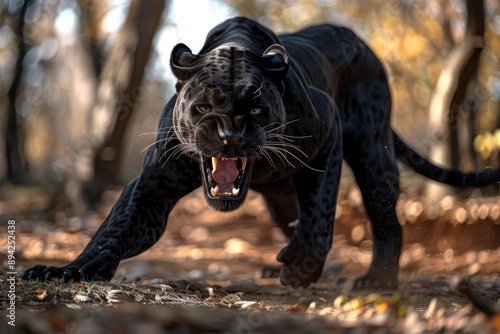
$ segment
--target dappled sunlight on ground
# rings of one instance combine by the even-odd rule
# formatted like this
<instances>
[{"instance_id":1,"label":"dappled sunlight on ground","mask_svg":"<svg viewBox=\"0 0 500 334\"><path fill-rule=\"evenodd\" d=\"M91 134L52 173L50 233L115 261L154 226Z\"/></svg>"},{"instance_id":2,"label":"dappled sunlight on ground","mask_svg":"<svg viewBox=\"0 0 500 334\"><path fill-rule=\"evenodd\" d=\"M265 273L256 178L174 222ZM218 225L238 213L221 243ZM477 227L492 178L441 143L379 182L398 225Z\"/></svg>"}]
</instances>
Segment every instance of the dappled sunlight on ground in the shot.
<instances>
[{"instance_id":1,"label":"dappled sunlight on ground","mask_svg":"<svg viewBox=\"0 0 500 334\"><path fill-rule=\"evenodd\" d=\"M231 213L218 213L207 207L201 192L197 191L181 201L171 214L166 232L159 242L146 252L123 263L118 270L117 277L137 278L171 274L178 276L188 274L192 271L202 277L206 274L215 278L238 276L257 277L262 267L277 265L276 255L286 244L286 239L278 228L274 225L261 197L255 193L251 193L247 202L241 209ZM405 246L400 261L402 278L421 275L444 274L458 272L466 274L500 272L500 221L499 217L500 199L496 197L460 201L450 197L429 206L417 198L407 198L403 195L398 205L398 214L404 230ZM79 230L75 229L75 218L68 218L62 213L56 214L56 222L44 221L31 218L18 220L16 228L18 232L17 253L21 260L17 262L20 270L36 262L61 264L73 260L86 245L106 216L119 191L109 192L100 212L89 215L85 223L79 225ZM330 263L343 265L344 275L353 276L362 274L371 261L371 245L370 228L358 192L355 188L341 195L337 210L334 243L329 259ZM6 237L6 231L0 231L0 237Z\"/></svg>"}]
</instances>

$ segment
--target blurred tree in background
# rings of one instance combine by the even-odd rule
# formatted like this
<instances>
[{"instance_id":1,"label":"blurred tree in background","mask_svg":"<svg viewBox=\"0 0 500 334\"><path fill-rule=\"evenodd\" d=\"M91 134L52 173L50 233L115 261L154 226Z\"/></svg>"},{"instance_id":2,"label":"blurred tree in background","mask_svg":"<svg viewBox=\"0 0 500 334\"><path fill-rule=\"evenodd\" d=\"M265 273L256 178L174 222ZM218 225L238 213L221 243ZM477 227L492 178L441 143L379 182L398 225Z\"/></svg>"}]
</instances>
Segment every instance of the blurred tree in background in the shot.
<instances>
[{"instance_id":1,"label":"blurred tree in background","mask_svg":"<svg viewBox=\"0 0 500 334\"><path fill-rule=\"evenodd\" d=\"M359 34L384 62L389 74L394 97L393 125L411 145L438 163L468 171L500 167L500 59L500 4L495 0L476 1L472 0L335 0L209 0L214 13L196 13L201 1L179 0L165 1L107 0L0 0L0 124L2 131L0 142L0 178L4 187L12 183L37 184L53 192L56 199L70 198L76 213L85 211L88 203L99 199L99 194L113 184L126 182L140 170L143 156L140 151L153 141L160 110L173 92L168 68L168 55L160 52L165 39L157 37L159 33L172 28L182 32L181 25L198 25L195 14L221 18L222 12L254 18L278 32L292 31L308 25L326 22L347 26ZM175 3L191 3L186 11L176 10ZM404 188L422 194L424 187ZM208 30L196 32L202 40ZM168 44L174 45L180 40L168 40Z\"/></svg>"},{"instance_id":2,"label":"blurred tree in background","mask_svg":"<svg viewBox=\"0 0 500 334\"><path fill-rule=\"evenodd\" d=\"M23 62L28 51L29 46L26 42L27 36L24 36L26 11L31 5L32 1L25 1L13 16L14 21L13 30L18 36L16 41L18 54L17 60L15 62L15 68L12 82L8 92L7 122L7 128L4 134L6 158L7 178L13 182L23 182L28 172L28 164L25 158L24 149L25 130L23 118L17 116L16 107L18 93L21 87L21 76L23 72Z\"/></svg>"},{"instance_id":3,"label":"blurred tree in background","mask_svg":"<svg viewBox=\"0 0 500 334\"><path fill-rule=\"evenodd\" d=\"M120 181L117 176L120 166L123 141L128 124L144 94L143 78L156 30L160 25L165 6L165 0L146 1L134 0L127 4L117 4L126 8L125 20L113 35L103 29L105 16L110 10L111 4L105 1L82 0L76 1L9 1L3 4L2 12L7 24L3 29L4 39L10 38L13 43L6 43L3 52L4 59L10 57L16 59L8 96L7 130L5 139L7 168L6 179L13 183L27 182L24 154L33 164L31 180L54 184L55 203L61 198L69 198L75 214L82 215L87 211L87 204L96 202L104 189ZM10 64L4 64L7 72Z\"/></svg>"}]
</instances>

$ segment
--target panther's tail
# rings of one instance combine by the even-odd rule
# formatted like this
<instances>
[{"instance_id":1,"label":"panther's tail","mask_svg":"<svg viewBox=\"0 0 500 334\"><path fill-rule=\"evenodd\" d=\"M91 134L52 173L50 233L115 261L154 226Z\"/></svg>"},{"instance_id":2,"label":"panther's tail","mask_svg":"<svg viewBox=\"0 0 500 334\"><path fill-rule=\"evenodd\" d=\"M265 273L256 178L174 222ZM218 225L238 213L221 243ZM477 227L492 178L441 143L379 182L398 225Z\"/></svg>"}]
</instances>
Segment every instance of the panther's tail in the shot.
<instances>
[{"instance_id":1,"label":"panther's tail","mask_svg":"<svg viewBox=\"0 0 500 334\"><path fill-rule=\"evenodd\" d=\"M393 131L393 136L396 153L398 158L404 163L413 169L418 173L426 177L441 183L461 187L480 187L500 182L500 169L494 170L487 170L475 173L466 173L456 170L449 170L437 166L427 160L410 147Z\"/></svg>"}]
</instances>

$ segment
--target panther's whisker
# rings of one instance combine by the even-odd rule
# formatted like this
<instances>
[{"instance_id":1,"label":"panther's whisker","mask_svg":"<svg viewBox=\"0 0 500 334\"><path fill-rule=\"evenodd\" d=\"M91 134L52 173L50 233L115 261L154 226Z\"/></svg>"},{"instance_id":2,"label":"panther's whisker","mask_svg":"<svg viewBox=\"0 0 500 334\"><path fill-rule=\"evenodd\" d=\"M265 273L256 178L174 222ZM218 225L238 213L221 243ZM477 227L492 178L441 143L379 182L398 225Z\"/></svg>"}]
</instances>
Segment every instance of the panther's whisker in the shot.
<instances>
[{"instance_id":1,"label":"panther's whisker","mask_svg":"<svg viewBox=\"0 0 500 334\"><path fill-rule=\"evenodd\" d=\"M165 151L160 157L157 163L160 163L161 160L165 158L165 157L168 153L170 151L176 148L179 145L176 145L171 148ZM168 162L168 157L167 160ZM164 166L163 164L162 167ZM170 155L169 156L170 158Z\"/></svg>"},{"instance_id":2,"label":"panther's whisker","mask_svg":"<svg viewBox=\"0 0 500 334\"><path fill-rule=\"evenodd\" d=\"M261 151L262 154L270 164L276 171L278 171L277 168L272 160L271 156L270 155L267 151L267 150L263 148Z\"/></svg>"},{"instance_id":3,"label":"panther's whisker","mask_svg":"<svg viewBox=\"0 0 500 334\"><path fill-rule=\"evenodd\" d=\"M286 150L287 148L291 148L296 150L303 154L307 159L308 156L297 146L292 144L286 143L269 142L265 144L273 147L280 147Z\"/></svg>"},{"instance_id":4,"label":"panther's whisker","mask_svg":"<svg viewBox=\"0 0 500 334\"><path fill-rule=\"evenodd\" d=\"M278 134L271 133L273 134L266 135L266 139L271 139L276 138L281 142L287 141L287 142L291 143L295 142L292 139L288 138L286 138Z\"/></svg>"},{"instance_id":5,"label":"panther's whisker","mask_svg":"<svg viewBox=\"0 0 500 334\"><path fill-rule=\"evenodd\" d=\"M316 169L308 165L295 155L289 151L282 149L278 147L272 147L273 149L278 150L284 151L290 155L298 161L305 167L309 168L311 170L318 172L324 172L324 170L322 170Z\"/></svg>"},{"instance_id":6,"label":"panther's whisker","mask_svg":"<svg viewBox=\"0 0 500 334\"><path fill-rule=\"evenodd\" d=\"M176 129L184 129L180 126L176 125L170 125L172 126L159 127L158 130L169 129L175 128Z\"/></svg>"},{"instance_id":7,"label":"panther's whisker","mask_svg":"<svg viewBox=\"0 0 500 334\"><path fill-rule=\"evenodd\" d=\"M138 138L139 136L152 135L163 134L167 134L171 131L170 130L168 131L163 131L151 132L147 132L139 134L138 133Z\"/></svg>"},{"instance_id":8,"label":"panther's whisker","mask_svg":"<svg viewBox=\"0 0 500 334\"><path fill-rule=\"evenodd\" d=\"M270 135L266 135L266 142L273 142L272 138L273 139L278 139L280 143L285 143L285 141L288 143L294 143L294 141L288 138L285 138L277 134L268 134Z\"/></svg>"},{"instance_id":9,"label":"panther's whisker","mask_svg":"<svg viewBox=\"0 0 500 334\"><path fill-rule=\"evenodd\" d=\"M293 142L293 140L286 138L281 135L277 133L268 133L270 134L266 134L266 139L276 138L280 140L282 143L285 140L291 142Z\"/></svg>"},{"instance_id":10,"label":"panther's whisker","mask_svg":"<svg viewBox=\"0 0 500 334\"><path fill-rule=\"evenodd\" d=\"M312 135L302 136L297 136L282 134L279 135L286 138L295 139L305 139L312 138Z\"/></svg>"},{"instance_id":11,"label":"panther's whisker","mask_svg":"<svg viewBox=\"0 0 500 334\"><path fill-rule=\"evenodd\" d=\"M281 161L286 167L287 165L293 168L295 168L295 166L290 162L286 156L282 151L275 147L266 147L265 149L269 151L274 153ZM286 149L285 152L287 152Z\"/></svg>"},{"instance_id":12,"label":"panther's whisker","mask_svg":"<svg viewBox=\"0 0 500 334\"><path fill-rule=\"evenodd\" d=\"M300 121L300 119L295 119L284 123L276 122L278 121L274 122L273 122L263 127L263 129L265 129L272 126L277 125L279 125L279 127L282 127L290 124L294 122Z\"/></svg>"},{"instance_id":13,"label":"panther's whisker","mask_svg":"<svg viewBox=\"0 0 500 334\"><path fill-rule=\"evenodd\" d=\"M154 145L163 141L165 141L164 147L165 146L174 138L175 138L175 132L173 136L170 136L169 133L170 133L172 129L170 128L168 132L166 134L165 138L164 138L157 140L150 144L140 151L140 153L142 153Z\"/></svg>"},{"instance_id":14,"label":"panther's whisker","mask_svg":"<svg viewBox=\"0 0 500 334\"><path fill-rule=\"evenodd\" d=\"M263 149L274 153L280 160L283 164L283 165L287 166L285 165L294 166L288 160L286 156L281 150L277 150L276 147L269 146L265 145L264 147L263 145ZM286 148L284 151L286 152Z\"/></svg>"},{"instance_id":15,"label":"panther's whisker","mask_svg":"<svg viewBox=\"0 0 500 334\"><path fill-rule=\"evenodd\" d=\"M264 129L265 129L272 126L277 125L282 125L282 123L278 122L273 122L267 125L262 127Z\"/></svg>"},{"instance_id":16,"label":"panther's whisker","mask_svg":"<svg viewBox=\"0 0 500 334\"><path fill-rule=\"evenodd\" d=\"M288 152L286 149L287 148L291 148L296 150L303 155L304 155L305 158L308 158L308 155L304 152L301 150L299 146L287 143L277 143L269 142L265 144L270 146L277 147L283 147L284 150Z\"/></svg>"},{"instance_id":17,"label":"panther's whisker","mask_svg":"<svg viewBox=\"0 0 500 334\"><path fill-rule=\"evenodd\" d=\"M151 147L166 140L166 138L165 138L155 141L152 143L148 145L143 149L139 152L142 153L147 150Z\"/></svg>"},{"instance_id":18,"label":"panther's whisker","mask_svg":"<svg viewBox=\"0 0 500 334\"><path fill-rule=\"evenodd\" d=\"M280 125L280 126L277 127L272 129L265 132L266 134L277 130L281 128L285 127L290 124L296 122L300 121L300 119L295 119Z\"/></svg>"},{"instance_id":19,"label":"panther's whisker","mask_svg":"<svg viewBox=\"0 0 500 334\"><path fill-rule=\"evenodd\" d=\"M187 145L185 146L184 146L174 154L173 153L173 158L174 156L177 160L181 155L186 155L193 151L191 147Z\"/></svg>"},{"instance_id":20,"label":"panther's whisker","mask_svg":"<svg viewBox=\"0 0 500 334\"><path fill-rule=\"evenodd\" d=\"M192 147L186 144L182 144L175 146L177 147L170 155L169 159L172 158L178 159L181 154L184 154L189 152L192 151Z\"/></svg>"},{"instance_id":21,"label":"panther's whisker","mask_svg":"<svg viewBox=\"0 0 500 334\"><path fill-rule=\"evenodd\" d=\"M172 132L175 128L178 128L175 126L170 126L168 127L158 128L158 130L162 130L164 129L167 131L157 131L145 132L138 135L139 136L141 136L153 134L155 135L160 134L167 134L167 138L168 136L168 134Z\"/></svg>"},{"instance_id":22,"label":"panther's whisker","mask_svg":"<svg viewBox=\"0 0 500 334\"><path fill-rule=\"evenodd\" d=\"M260 161L262 161L262 157L260 153L259 152L255 152L254 155L254 157L258 159Z\"/></svg>"},{"instance_id":23,"label":"panther's whisker","mask_svg":"<svg viewBox=\"0 0 500 334\"><path fill-rule=\"evenodd\" d=\"M172 158L177 159L183 154L186 154L192 151L192 146L191 148L188 144L180 143L179 143L165 152L161 157L159 162L167 155L169 151L172 151L166 159L162 166L162 169L168 161Z\"/></svg>"},{"instance_id":24,"label":"panther's whisker","mask_svg":"<svg viewBox=\"0 0 500 334\"><path fill-rule=\"evenodd\" d=\"M160 158L158 162L159 162L163 159L168 155L168 159L167 157L165 163L169 160L176 151L180 149L183 149L186 144L180 143L178 143L164 152Z\"/></svg>"}]
</instances>

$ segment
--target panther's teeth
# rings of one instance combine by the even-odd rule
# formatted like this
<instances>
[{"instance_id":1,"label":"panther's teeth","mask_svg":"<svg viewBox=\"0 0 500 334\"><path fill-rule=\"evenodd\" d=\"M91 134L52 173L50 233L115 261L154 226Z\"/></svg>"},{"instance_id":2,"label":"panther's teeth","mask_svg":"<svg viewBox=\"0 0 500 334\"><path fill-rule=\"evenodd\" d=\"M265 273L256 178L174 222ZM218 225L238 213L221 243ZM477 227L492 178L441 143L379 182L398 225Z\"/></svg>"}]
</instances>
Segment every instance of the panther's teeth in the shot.
<instances>
[{"instance_id":1,"label":"panther's teeth","mask_svg":"<svg viewBox=\"0 0 500 334\"><path fill-rule=\"evenodd\" d=\"M234 197L239 195L240 193L240 189L234 188L232 189L231 193L228 192L220 193L218 188L217 186L211 188L211 194L213 197L228 196L232 196Z\"/></svg>"},{"instance_id":2,"label":"panther's teeth","mask_svg":"<svg viewBox=\"0 0 500 334\"><path fill-rule=\"evenodd\" d=\"M241 160L241 166L242 170L245 170L247 163L247 159L246 157L242 157Z\"/></svg>"},{"instance_id":3,"label":"panther's teeth","mask_svg":"<svg viewBox=\"0 0 500 334\"><path fill-rule=\"evenodd\" d=\"M217 165L218 158L214 157L210 158L212 159L212 165L214 170L216 169L216 165Z\"/></svg>"}]
</instances>

